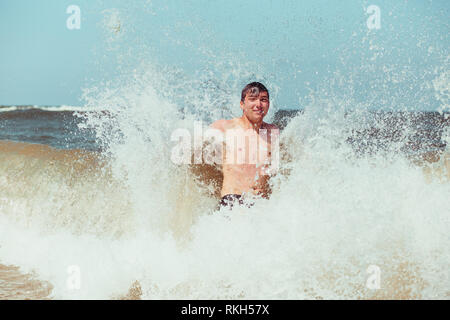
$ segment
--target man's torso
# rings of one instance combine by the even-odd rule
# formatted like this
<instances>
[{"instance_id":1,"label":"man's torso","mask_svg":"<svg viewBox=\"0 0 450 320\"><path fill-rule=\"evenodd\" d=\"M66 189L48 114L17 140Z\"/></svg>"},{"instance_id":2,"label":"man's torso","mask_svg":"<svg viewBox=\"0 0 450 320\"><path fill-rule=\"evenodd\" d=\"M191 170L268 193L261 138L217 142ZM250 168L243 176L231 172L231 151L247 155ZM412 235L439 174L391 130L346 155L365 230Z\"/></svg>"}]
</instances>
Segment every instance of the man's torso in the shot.
<instances>
[{"instance_id":1,"label":"man's torso","mask_svg":"<svg viewBox=\"0 0 450 320\"><path fill-rule=\"evenodd\" d=\"M225 134L223 158L222 162L223 180L221 195L223 197L228 194L241 194L246 193L259 194L265 197L270 192L268 183L269 177L267 170L271 159L271 139L273 132L278 127L263 122L259 132L253 129L244 129L238 118L223 121L221 127L221 131Z\"/></svg>"}]
</instances>

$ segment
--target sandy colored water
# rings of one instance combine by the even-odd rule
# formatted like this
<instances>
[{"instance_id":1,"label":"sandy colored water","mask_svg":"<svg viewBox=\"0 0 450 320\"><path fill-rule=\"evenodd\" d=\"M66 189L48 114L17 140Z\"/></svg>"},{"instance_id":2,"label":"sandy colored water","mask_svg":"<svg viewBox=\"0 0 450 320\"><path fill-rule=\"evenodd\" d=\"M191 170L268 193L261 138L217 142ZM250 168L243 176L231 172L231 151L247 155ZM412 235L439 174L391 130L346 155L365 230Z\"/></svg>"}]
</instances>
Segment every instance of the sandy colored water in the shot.
<instances>
[{"instance_id":1,"label":"sandy colored water","mask_svg":"<svg viewBox=\"0 0 450 320\"><path fill-rule=\"evenodd\" d=\"M381 289L373 291L364 288L364 283L361 283L361 287L354 289L362 293L361 299L421 299L421 295L410 290L412 283L416 288L427 284L417 277L416 266L407 261L397 260L384 264L383 269L390 268L389 278L382 278L382 285ZM39 300L52 298L52 284L42 280L36 275L23 272L17 266L1 264L0 260L0 300ZM5 141L0 141L0 154L9 153L27 157L38 158L46 162L57 162L61 164L71 166L82 166L78 170L98 167L98 159L91 153L87 153L80 150L58 150L42 145L34 145ZM431 179L436 178L445 181L450 181L450 157L447 153L438 158L423 159L430 165L423 166L425 175ZM139 282L134 282L129 285L129 290L121 295L111 296L111 299L140 299L142 295L142 290ZM335 277L328 270L324 270L323 285L332 288L335 281L340 281L339 276ZM309 291L312 298L321 299L322 297L314 295L314 288L305 288L305 292ZM450 292L447 292L447 296L438 298L445 299L450 299ZM187 208L183 207L179 210L184 212ZM73 161L79 158L83 161ZM200 175L201 179L208 179ZM213 176L212 173L205 176ZM177 225L183 225L178 221ZM357 275L348 274L352 277Z\"/></svg>"},{"instance_id":2,"label":"sandy colored water","mask_svg":"<svg viewBox=\"0 0 450 320\"><path fill-rule=\"evenodd\" d=\"M34 275L21 272L17 266L7 266L0 264L0 300L47 300L51 299L52 286L50 283L40 280ZM121 296L115 297L111 297L112 299L131 300L136 300L140 299L142 292L141 288L138 282L132 283L128 292Z\"/></svg>"},{"instance_id":3,"label":"sandy colored water","mask_svg":"<svg viewBox=\"0 0 450 320\"><path fill-rule=\"evenodd\" d=\"M425 288L426 282L417 278L416 267L408 262L392 263L388 268L392 269L391 274L388 278L382 278L380 289L374 290L366 289L362 283L360 287L355 289L363 294L359 299L368 300L413 300L422 298L420 293L411 289L413 284L416 289L418 284ZM36 276L20 272L19 268L14 266L6 266L0 264L0 300L46 300L51 299L52 286L50 283L39 280ZM121 295L111 297L111 299L128 300L139 300L142 296L142 290L138 281L130 284L128 292ZM341 280L328 271L322 280L324 285L332 287L334 283ZM308 292L312 299L322 300L324 298L315 294L313 288L304 288L305 292ZM437 297L440 299L450 299L450 290L445 297Z\"/></svg>"},{"instance_id":4,"label":"sandy colored water","mask_svg":"<svg viewBox=\"0 0 450 320\"><path fill-rule=\"evenodd\" d=\"M0 299L7 300L27 300L31 299L36 300L48 299L50 294L51 294L52 288L51 284L38 280L34 275L21 273L18 267L12 266L0 265Z\"/></svg>"}]
</instances>

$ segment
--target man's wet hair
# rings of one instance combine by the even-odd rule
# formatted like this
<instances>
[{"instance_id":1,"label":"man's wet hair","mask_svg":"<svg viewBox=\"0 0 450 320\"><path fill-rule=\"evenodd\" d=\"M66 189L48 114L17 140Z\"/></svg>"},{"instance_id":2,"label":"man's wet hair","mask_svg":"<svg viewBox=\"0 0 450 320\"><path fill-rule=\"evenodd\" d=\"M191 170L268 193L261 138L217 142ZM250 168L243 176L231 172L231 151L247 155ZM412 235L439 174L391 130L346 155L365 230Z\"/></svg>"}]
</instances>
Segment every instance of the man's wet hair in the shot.
<instances>
[{"instance_id":1,"label":"man's wet hair","mask_svg":"<svg viewBox=\"0 0 450 320\"><path fill-rule=\"evenodd\" d=\"M258 82L251 82L244 87L241 94L241 100L243 103L247 94L248 94L251 96L258 96L260 92L267 92L269 98L269 92L266 87L262 84Z\"/></svg>"}]
</instances>

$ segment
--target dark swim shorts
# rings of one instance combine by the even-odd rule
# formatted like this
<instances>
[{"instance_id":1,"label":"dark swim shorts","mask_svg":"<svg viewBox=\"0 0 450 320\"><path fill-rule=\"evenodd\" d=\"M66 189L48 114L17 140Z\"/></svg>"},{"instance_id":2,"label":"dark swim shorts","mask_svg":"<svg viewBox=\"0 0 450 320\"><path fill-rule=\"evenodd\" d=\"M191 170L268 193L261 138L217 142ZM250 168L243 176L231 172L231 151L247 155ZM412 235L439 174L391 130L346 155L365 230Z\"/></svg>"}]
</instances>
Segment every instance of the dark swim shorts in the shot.
<instances>
[{"instance_id":1,"label":"dark swim shorts","mask_svg":"<svg viewBox=\"0 0 450 320\"><path fill-rule=\"evenodd\" d=\"M230 209L232 209L234 205L244 205L244 204L248 207L250 207L254 204L250 203L244 203L244 201L242 195L236 194L227 194L221 198L221 200L219 204L219 208L226 207Z\"/></svg>"}]
</instances>

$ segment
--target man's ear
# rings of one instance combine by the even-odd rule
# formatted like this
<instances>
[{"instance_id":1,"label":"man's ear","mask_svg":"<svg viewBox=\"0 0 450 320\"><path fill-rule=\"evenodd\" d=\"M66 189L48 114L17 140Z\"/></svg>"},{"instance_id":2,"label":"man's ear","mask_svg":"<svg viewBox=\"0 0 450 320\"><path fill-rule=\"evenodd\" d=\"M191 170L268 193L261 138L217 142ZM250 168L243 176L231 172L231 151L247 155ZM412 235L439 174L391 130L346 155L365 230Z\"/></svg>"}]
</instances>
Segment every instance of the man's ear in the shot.
<instances>
[{"instance_id":1,"label":"man's ear","mask_svg":"<svg viewBox=\"0 0 450 320\"><path fill-rule=\"evenodd\" d=\"M240 102L240 107L243 111L244 109L244 104L241 100Z\"/></svg>"}]
</instances>

